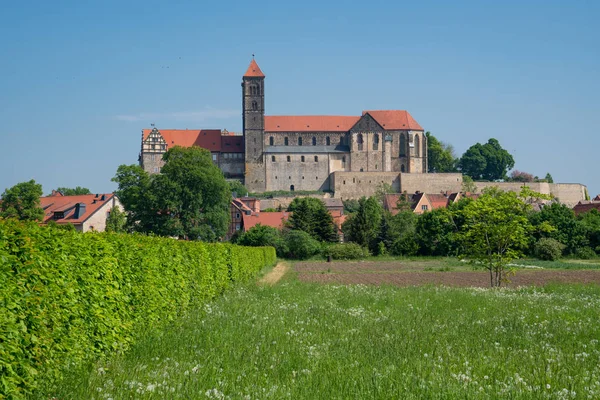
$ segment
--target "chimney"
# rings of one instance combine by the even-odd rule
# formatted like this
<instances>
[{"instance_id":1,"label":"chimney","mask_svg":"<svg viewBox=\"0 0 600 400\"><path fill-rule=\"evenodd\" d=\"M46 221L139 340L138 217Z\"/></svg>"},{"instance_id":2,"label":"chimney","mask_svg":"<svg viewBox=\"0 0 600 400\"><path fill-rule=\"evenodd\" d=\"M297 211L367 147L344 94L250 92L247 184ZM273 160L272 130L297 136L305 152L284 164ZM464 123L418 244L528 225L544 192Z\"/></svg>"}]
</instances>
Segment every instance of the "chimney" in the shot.
<instances>
[{"instance_id":1,"label":"chimney","mask_svg":"<svg viewBox=\"0 0 600 400\"><path fill-rule=\"evenodd\" d=\"M258 198L254 200L253 204L252 211L258 213L260 212L260 201Z\"/></svg>"},{"instance_id":2,"label":"chimney","mask_svg":"<svg viewBox=\"0 0 600 400\"><path fill-rule=\"evenodd\" d=\"M103 201L107 200L106 199L106 197L104 194L102 195L100 200Z\"/></svg>"},{"instance_id":3,"label":"chimney","mask_svg":"<svg viewBox=\"0 0 600 400\"><path fill-rule=\"evenodd\" d=\"M78 219L85 214L86 210L86 204L84 203L77 203L75 207L75 211L74 216L75 219Z\"/></svg>"}]
</instances>

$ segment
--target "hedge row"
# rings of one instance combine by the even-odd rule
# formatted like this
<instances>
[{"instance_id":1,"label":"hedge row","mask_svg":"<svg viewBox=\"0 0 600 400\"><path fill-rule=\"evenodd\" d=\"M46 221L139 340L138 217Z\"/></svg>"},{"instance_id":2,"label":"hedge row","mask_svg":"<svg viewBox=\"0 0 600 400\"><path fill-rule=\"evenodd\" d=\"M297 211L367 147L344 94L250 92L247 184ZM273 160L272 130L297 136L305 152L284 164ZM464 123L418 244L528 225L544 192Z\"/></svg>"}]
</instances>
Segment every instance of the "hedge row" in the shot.
<instances>
[{"instance_id":1,"label":"hedge row","mask_svg":"<svg viewBox=\"0 0 600 400\"><path fill-rule=\"evenodd\" d=\"M136 235L90 233L86 234L0 219L0 358L0 398L22 398L36 389L39 377L50 380L59 379L65 367L79 364L111 351L124 351L140 331L173 320L192 307L202 304L225 290L235 282L248 280L264 267L275 262L275 250L271 247L244 247L227 244L210 244Z\"/></svg>"}]
</instances>

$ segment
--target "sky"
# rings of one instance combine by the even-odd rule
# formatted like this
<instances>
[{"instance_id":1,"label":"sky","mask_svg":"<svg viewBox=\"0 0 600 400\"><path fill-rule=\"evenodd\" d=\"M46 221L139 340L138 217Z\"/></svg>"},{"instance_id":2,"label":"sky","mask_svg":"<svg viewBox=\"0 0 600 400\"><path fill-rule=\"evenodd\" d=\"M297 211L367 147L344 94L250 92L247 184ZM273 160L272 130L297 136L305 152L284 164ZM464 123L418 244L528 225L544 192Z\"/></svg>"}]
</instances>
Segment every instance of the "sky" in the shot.
<instances>
[{"instance_id":1,"label":"sky","mask_svg":"<svg viewBox=\"0 0 600 400\"><path fill-rule=\"evenodd\" d=\"M86 186L93 192L111 192L117 188L111 180L120 164L136 164L141 145L141 130L153 123L160 129L224 129L241 133L241 79L253 55L266 76L265 106L267 115L358 115L368 109L404 109L440 140L453 145L458 156L475 143L495 138L514 156L516 169L544 177L549 171L556 182L586 184L592 197L600 193L598 154L600 147L600 1L378 1L220 1L22 1L3 2L0 15L0 190L34 178L47 194L56 187Z\"/></svg>"}]
</instances>

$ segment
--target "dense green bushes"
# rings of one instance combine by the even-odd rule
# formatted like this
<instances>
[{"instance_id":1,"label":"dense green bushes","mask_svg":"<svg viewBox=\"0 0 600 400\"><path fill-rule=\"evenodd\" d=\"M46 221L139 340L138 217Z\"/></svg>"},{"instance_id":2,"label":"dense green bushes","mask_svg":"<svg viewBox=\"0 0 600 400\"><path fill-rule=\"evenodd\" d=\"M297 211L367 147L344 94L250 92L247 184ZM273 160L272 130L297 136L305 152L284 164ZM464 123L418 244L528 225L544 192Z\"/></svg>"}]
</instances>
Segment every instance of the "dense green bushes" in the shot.
<instances>
[{"instance_id":1,"label":"dense green bushes","mask_svg":"<svg viewBox=\"0 0 600 400\"><path fill-rule=\"evenodd\" d=\"M79 233L0 219L0 312L0 398L22 398L35 389L39 377L49 381L59 378L64 367L78 364L110 351L126 350L137 332L171 321L191 307L201 304L222 292L234 282L248 280L265 266L275 262L275 250L271 247L246 248L227 244L210 244L136 235Z\"/></svg>"},{"instance_id":2,"label":"dense green bushes","mask_svg":"<svg viewBox=\"0 0 600 400\"><path fill-rule=\"evenodd\" d=\"M355 243L341 243L337 244L333 244L325 247L322 253L325 257L330 257L335 260L351 260L362 259L371 255L368 249L364 248L359 245Z\"/></svg>"},{"instance_id":3,"label":"dense green bushes","mask_svg":"<svg viewBox=\"0 0 600 400\"><path fill-rule=\"evenodd\" d=\"M535 243L534 250L534 254L537 258L541 260L545 260L554 261L559 259L565 246L556 240L551 238L542 238Z\"/></svg>"}]
</instances>

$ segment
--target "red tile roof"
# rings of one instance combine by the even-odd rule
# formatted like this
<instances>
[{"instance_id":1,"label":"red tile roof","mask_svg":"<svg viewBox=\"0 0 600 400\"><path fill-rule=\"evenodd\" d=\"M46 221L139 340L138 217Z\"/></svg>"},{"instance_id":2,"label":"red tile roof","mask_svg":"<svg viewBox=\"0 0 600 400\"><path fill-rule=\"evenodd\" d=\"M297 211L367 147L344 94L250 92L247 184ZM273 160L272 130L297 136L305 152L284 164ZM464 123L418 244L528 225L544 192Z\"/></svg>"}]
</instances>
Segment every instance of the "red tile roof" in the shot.
<instances>
[{"instance_id":1,"label":"red tile roof","mask_svg":"<svg viewBox=\"0 0 600 400\"><path fill-rule=\"evenodd\" d=\"M350 130L361 117L347 116L265 116L265 132L316 132L320 131L327 132L346 132Z\"/></svg>"},{"instance_id":2,"label":"red tile roof","mask_svg":"<svg viewBox=\"0 0 600 400\"><path fill-rule=\"evenodd\" d=\"M244 140L243 136L221 136L221 151L226 152L244 152Z\"/></svg>"},{"instance_id":3,"label":"red tile roof","mask_svg":"<svg viewBox=\"0 0 600 400\"><path fill-rule=\"evenodd\" d=\"M447 207L449 202L449 198L446 195L442 194L427 194L427 196L433 209L441 208L445 208Z\"/></svg>"},{"instance_id":4,"label":"red tile roof","mask_svg":"<svg viewBox=\"0 0 600 400\"><path fill-rule=\"evenodd\" d=\"M373 110L371 111L363 111L363 115L368 114L380 124L385 130L418 130L423 131L423 129L407 111L403 110Z\"/></svg>"},{"instance_id":5,"label":"red tile roof","mask_svg":"<svg viewBox=\"0 0 600 400\"><path fill-rule=\"evenodd\" d=\"M251 215L243 214L242 217L243 217L244 231L247 231L254 226L258 224L265 226L270 226L279 229L283 228L284 224L289 218L291 214L290 212L263 212L259 213L254 213Z\"/></svg>"},{"instance_id":6,"label":"red tile roof","mask_svg":"<svg viewBox=\"0 0 600 400\"><path fill-rule=\"evenodd\" d=\"M212 152L244 152L244 141L242 136L233 136L229 133L222 135L220 129L204 129L200 130L196 129L162 129L158 130L164 139L168 148L175 146L189 147L195 145L207 149ZM150 129L143 129L143 140L147 138L152 130Z\"/></svg>"},{"instance_id":7,"label":"red tile roof","mask_svg":"<svg viewBox=\"0 0 600 400\"><path fill-rule=\"evenodd\" d=\"M244 73L244 77L262 77L264 78L265 76L254 59L253 58L245 74Z\"/></svg>"},{"instance_id":8,"label":"red tile roof","mask_svg":"<svg viewBox=\"0 0 600 400\"><path fill-rule=\"evenodd\" d=\"M41 207L43 208L45 213L43 223L46 223L53 219L55 212L63 212L65 217L54 221L59 224L79 224L85 221L101 207L112 199L115 196L111 193L109 194L99 194L97 198L94 194L70 196L65 196L59 195L44 197L40 198ZM75 218L75 208L77 203L83 203L86 207L85 212L78 217L80 218ZM104 196L104 200L100 199Z\"/></svg>"},{"instance_id":9,"label":"red tile roof","mask_svg":"<svg viewBox=\"0 0 600 400\"><path fill-rule=\"evenodd\" d=\"M581 201L576 205L574 206L573 210L577 216L578 215L584 213L586 213L594 209L599 211L600 213L600 201L594 201Z\"/></svg>"}]
</instances>

